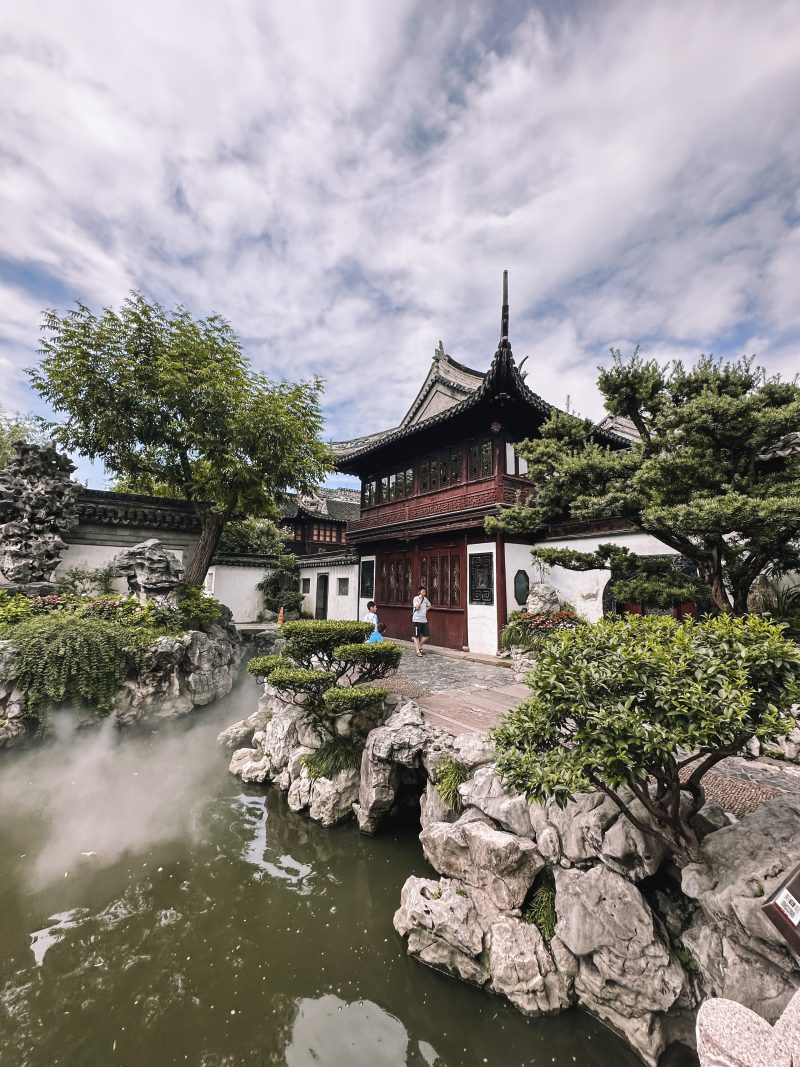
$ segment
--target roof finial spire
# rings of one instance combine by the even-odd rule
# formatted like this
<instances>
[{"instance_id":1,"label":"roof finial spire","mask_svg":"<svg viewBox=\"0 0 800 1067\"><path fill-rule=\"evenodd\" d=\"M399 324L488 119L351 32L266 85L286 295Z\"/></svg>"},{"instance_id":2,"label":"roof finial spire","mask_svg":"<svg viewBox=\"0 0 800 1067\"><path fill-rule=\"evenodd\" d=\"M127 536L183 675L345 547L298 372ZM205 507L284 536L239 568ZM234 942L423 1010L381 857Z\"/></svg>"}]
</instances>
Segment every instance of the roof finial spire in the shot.
<instances>
[{"instance_id":1,"label":"roof finial spire","mask_svg":"<svg viewBox=\"0 0 800 1067\"><path fill-rule=\"evenodd\" d=\"M501 341L508 341L509 323L508 286L508 270L503 270L503 301L501 319Z\"/></svg>"}]
</instances>

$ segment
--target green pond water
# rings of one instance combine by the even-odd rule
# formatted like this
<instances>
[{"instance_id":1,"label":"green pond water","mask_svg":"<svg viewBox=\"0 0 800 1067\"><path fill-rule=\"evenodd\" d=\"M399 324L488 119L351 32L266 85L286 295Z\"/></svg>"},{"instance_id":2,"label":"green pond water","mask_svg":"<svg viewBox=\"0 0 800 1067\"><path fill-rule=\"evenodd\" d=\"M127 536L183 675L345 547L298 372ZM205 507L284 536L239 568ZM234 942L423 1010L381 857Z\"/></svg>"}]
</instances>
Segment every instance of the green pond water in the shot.
<instances>
[{"instance_id":1,"label":"green pond water","mask_svg":"<svg viewBox=\"0 0 800 1067\"><path fill-rule=\"evenodd\" d=\"M407 875L430 874L413 828L366 838L350 826L328 831L289 811L283 796L272 790L245 788L227 773L227 760L214 741L219 729L255 709L258 690L248 678L224 706L194 715L192 722L145 733L120 735L112 726L74 736L57 718L55 739L31 751L6 753L0 765L0 1067L157 1067L176 1063L200 1067L376 1067L457 1067L461 1065L588 1067L640 1067L641 1061L603 1026L577 1010L549 1019L526 1019L498 998L428 969L408 958L391 922Z\"/></svg>"}]
</instances>

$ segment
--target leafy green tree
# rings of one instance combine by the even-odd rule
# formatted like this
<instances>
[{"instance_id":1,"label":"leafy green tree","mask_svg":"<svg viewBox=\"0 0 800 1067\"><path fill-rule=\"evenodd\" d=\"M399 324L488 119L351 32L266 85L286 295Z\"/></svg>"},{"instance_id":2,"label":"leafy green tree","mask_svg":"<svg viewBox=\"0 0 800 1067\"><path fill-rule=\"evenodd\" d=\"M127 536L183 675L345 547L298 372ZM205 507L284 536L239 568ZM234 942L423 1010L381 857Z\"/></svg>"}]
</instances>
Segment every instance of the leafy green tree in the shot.
<instances>
[{"instance_id":1,"label":"leafy green tree","mask_svg":"<svg viewBox=\"0 0 800 1067\"><path fill-rule=\"evenodd\" d=\"M11 413L0 410L0 469L8 465L16 454L14 445L21 441L37 444L44 444L48 437L46 430L41 419L32 415L24 415L17 413Z\"/></svg>"},{"instance_id":2,"label":"leafy green tree","mask_svg":"<svg viewBox=\"0 0 800 1067\"><path fill-rule=\"evenodd\" d=\"M318 440L323 425L320 405L321 381L270 383L266 376L253 372L229 323L217 315L195 321L186 309L167 310L133 292L118 312L106 307L98 316L82 303L62 316L51 310L45 312L40 364L30 372L33 387L66 421L53 427L53 437L66 448L103 460L108 471L142 493L163 488L189 502L201 522L201 537L184 577L188 585L201 584L229 521L274 514L275 505L287 491L310 492L330 467L329 450Z\"/></svg>"},{"instance_id":3,"label":"leafy green tree","mask_svg":"<svg viewBox=\"0 0 800 1067\"><path fill-rule=\"evenodd\" d=\"M746 613L748 592L756 577L766 570L778 574L800 567L800 385L768 376L748 358L726 364L705 356L687 370L679 361L665 369L635 352L627 360L614 350L612 368L600 372L598 384L610 413L631 419L641 439L627 448L612 448L601 442L591 422L555 412L543 428L541 438L516 447L527 460L536 495L487 520L487 530L532 535L554 521L569 519L623 519L694 563L713 609ZM664 601L683 599L687 576L664 571L650 587ZM598 558L567 551L539 550L539 559L574 569L598 565ZM638 559L628 555L628 566Z\"/></svg>"},{"instance_id":4,"label":"leafy green tree","mask_svg":"<svg viewBox=\"0 0 800 1067\"><path fill-rule=\"evenodd\" d=\"M703 776L724 758L739 752L752 737L768 742L789 734L796 725L791 706L800 694L800 648L782 634L781 628L758 616L736 617L728 612L696 624L659 616L632 616L554 633L541 648L527 679L532 694L493 731L499 773L507 783L530 800L542 802L553 797L562 807L576 791L603 791L640 830L661 840L682 866L696 857L698 842L691 821L704 802Z\"/></svg>"}]
</instances>

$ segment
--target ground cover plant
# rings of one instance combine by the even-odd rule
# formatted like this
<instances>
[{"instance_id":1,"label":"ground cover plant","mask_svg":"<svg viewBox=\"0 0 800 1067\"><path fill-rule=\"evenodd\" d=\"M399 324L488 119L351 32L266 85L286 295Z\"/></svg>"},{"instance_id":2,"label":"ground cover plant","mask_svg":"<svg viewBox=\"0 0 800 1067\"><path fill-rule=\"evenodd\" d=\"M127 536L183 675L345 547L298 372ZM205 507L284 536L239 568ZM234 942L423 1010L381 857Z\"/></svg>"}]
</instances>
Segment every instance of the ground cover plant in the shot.
<instances>
[{"instance_id":1,"label":"ground cover plant","mask_svg":"<svg viewBox=\"0 0 800 1067\"><path fill-rule=\"evenodd\" d=\"M658 616L628 616L554 634L541 648L527 679L532 694L492 732L499 772L506 783L532 801L556 800L562 806L578 791L604 791L639 829L662 840L681 866L697 857L698 842L690 821L704 803L703 776L724 758L740 751L752 737L769 742L788 735L796 725L791 706L800 696L800 648L774 624L762 617L725 614L697 623ZM640 802L646 815L631 810L634 799Z\"/></svg>"}]
</instances>

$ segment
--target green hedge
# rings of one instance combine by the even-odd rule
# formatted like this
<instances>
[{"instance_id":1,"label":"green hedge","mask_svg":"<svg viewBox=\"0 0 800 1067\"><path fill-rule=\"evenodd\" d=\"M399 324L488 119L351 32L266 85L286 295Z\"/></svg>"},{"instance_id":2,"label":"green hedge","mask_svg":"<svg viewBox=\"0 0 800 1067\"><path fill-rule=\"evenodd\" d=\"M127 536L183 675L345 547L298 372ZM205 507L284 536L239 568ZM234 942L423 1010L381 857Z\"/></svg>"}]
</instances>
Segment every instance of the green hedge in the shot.
<instances>
[{"instance_id":1,"label":"green hedge","mask_svg":"<svg viewBox=\"0 0 800 1067\"><path fill-rule=\"evenodd\" d=\"M333 651L334 668L339 677L351 672L356 676L352 682L359 684L384 678L399 667L402 654L400 646L388 641L370 643L357 643L338 645Z\"/></svg>"},{"instance_id":2,"label":"green hedge","mask_svg":"<svg viewBox=\"0 0 800 1067\"><path fill-rule=\"evenodd\" d=\"M336 676L331 672L302 668L284 667L271 671L269 678L270 684L279 690L300 694L306 694L314 703L318 702L326 691L336 684Z\"/></svg>"},{"instance_id":3,"label":"green hedge","mask_svg":"<svg viewBox=\"0 0 800 1067\"><path fill-rule=\"evenodd\" d=\"M389 694L387 690L379 687L367 686L344 686L330 689L324 694L325 707L329 714L334 715L362 710L383 702Z\"/></svg>"},{"instance_id":4,"label":"green hedge","mask_svg":"<svg viewBox=\"0 0 800 1067\"><path fill-rule=\"evenodd\" d=\"M252 657L247 664L247 671L261 681L268 679L275 670L292 669L292 664L283 655L263 655Z\"/></svg>"},{"instance_id":5,"label":"green hedge","mask_svg":"<svg viewBox=\"0 0 800 1067\"><path fill-rule=\"evenodd\" d=\"M371 624L354 621L324 620L301 620L284 623L280 632L287 641L284 653L304 668L311 668L320 663L326 670L331 668L335 660L335 649L339 646L365 642L374 628Z\"/></svg>"}]
</instances>

